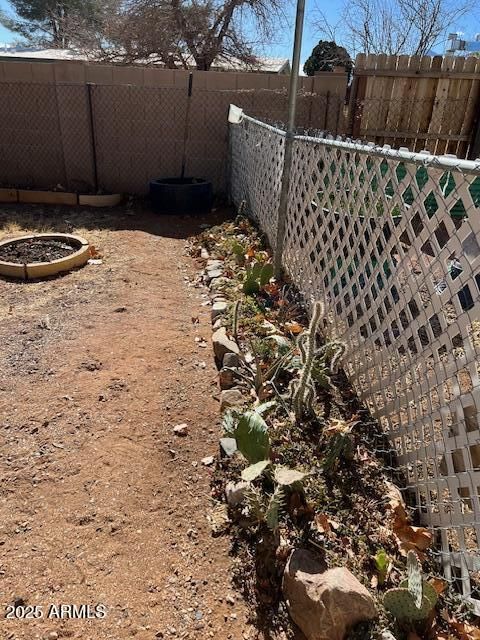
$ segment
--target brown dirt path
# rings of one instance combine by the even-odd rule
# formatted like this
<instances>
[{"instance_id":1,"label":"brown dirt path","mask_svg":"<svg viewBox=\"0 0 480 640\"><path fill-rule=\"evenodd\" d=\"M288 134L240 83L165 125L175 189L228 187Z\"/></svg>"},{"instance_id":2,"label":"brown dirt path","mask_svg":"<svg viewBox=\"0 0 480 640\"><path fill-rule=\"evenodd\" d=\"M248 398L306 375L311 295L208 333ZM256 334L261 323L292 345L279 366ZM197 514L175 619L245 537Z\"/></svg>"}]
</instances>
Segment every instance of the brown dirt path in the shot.
<instances>
[{"instance_id":1,"label":"brown dirt path","mask_svg":"<svg viewBox=\"0 0 480 640\"><path fill-rule=\"evenodd\" d=\"M67 638L98 639L215 638L222 640L254 637L242 600L229 604L231 562L226 538L213 538L206 518L210 507L209 470L199 460L217 451L219 417L211 349L200 347L194 337L210 338L209 307L202 307L201 291L187 285L193 265L184 253L186 237L195 230L188 219L155 218L152 214L119 211L108 213L4 207L0 212L0 238L18 230L67 229L87 236L103 254L103 264L88 267L54 280L28 284L0 281L0 618L14 600L43 607L43 618L36 620L0 620L1 639ZM49 604L106 604L107 614L103 620L47 620ZM188 438L175 437L172 426L186 422L189 426Z\"/></svg>"}]
</instances>

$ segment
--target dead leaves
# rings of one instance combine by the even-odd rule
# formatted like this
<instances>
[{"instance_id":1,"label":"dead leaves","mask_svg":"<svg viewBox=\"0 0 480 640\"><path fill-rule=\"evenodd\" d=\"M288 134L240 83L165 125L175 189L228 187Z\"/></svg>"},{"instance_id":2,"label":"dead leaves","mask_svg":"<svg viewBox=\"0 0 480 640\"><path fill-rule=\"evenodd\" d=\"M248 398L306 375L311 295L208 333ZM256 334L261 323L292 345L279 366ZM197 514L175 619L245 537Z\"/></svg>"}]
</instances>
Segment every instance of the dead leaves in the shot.
<instances>
[{"instance_id":1,"label":"dead leaves","mask_svg":"<svg viewBox=\"0 0 480 640\"><path fill-rule=\"evenodd\" d=\"M285 322L284 327L285 331L290 333L294 335L297 335L301 333L304 329L300 324L296 322L292 322L288 321L289 322Z\"/></svg>"},{"instance_id":2,"label":"dead leaves","mask_svg":"<svg viewBox=\"0 0 480 640\"><path fill-rule=\"evenodd\" d=\"M319 533L328 534L333 532L337 530L340 526L340 524L322 512L321 514L316 514L314 519L315 527Z\"/></svg>"},{"instance_id":3,"label":"dead leaves","mask_svg":"<svg viewBox=\"0 0 480 640\"><path fill-rule=\"evenodd\" d=\"M339 419L332 419L329 424L329 426L324 429L324 435L328 436L339 435L346 435L351 433L353 429L360 421L356 419L355 415L354 418L348 421L343 420Z\"/></svg>"},{"instance_id":4,"label":"dead leaves","mask_svg":"<svg viewBox=\"0 0 480 640\"><path fill-rule=\"evenodd\" d=\"M452 628L457 636L459 640L480 640L480 630L479 628L465 622L457 622L452 620L448 622Z\"/></svg>"},{"instance_id":5,"label":"dead leaves","mask_svg":"<svg viewBox=\"0 0 480 640\"><path fill-rule=\"evenodd\" d=\"M434 587L434 588L436 592L439 597L445 590L447 585L446 581L439 578L433 577L427 581Z\"/></svg>"},{"instance_id":6,"label":"dead leaves","mask_svg":"<svg viewBox=\"0 0 480 640\"><path fill-rule=\"evenodd\" d=\"M450 618L449 614L444 610L441 614L444 621L447 622L449 628L447 631L443 630L435 630L433 634L430 637L434 640L480 640L480 628L464 621L458 621L454 618Z\"/></svg>"},{"instance_id":7,"label":"dead leaves","mask_svg":"<svg viewBox=\"0 0 480 640\"><path fill-rule=\"evenodd\" d=\"M399 550L402 555L406 556L409 550L413 550L419 555L420 559L424 558L424 552L432 544L432 534L428 529L411 525L407 514L402 496L398 488L391 483L387 483L387 496L389 507L393 516L391 524L393 533L397 543Z\"/></svg>"}]
</instances>

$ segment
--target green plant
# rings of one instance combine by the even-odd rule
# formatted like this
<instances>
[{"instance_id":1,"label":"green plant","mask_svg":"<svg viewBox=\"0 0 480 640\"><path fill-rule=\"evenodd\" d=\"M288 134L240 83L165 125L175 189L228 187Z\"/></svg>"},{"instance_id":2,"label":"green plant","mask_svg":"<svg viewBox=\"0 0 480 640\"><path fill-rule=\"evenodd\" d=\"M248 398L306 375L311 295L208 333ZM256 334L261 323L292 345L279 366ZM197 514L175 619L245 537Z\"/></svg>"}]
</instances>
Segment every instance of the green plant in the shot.
<instances>
[{"instance_id":1,"label":"green plant","mask_svg":"<svg viewBox=\"0 0 480 640\"><path fill-rule=\"evenodd\" d=\"M280 465L273 467L269 460L263 460L245 469L242 473L242 479L250 483L245 495L248 514L254 524L266 524L270 530L274 532L278 529L281 517L286 514L289 490L303 491L303 482L309 474L288 468ZM261 487L255 487L251 483L268 471L268 479L273 489L270 493Z\"/></svg>"},{"instance_id":2,"label":"green plant","mask_svg":"<svg viewBox=\"0 0 480 640\"><path fill-rule=\"evenodd\" d=\"M233 436L236 440L238 450L242 453L249 462L253 464L268 458L270 450L270 440L268 432L268 427L262 415L264 413L274 406L275 402L267 402L250 411L243 413L239 418L234 429L232 430Z\"/></svg>"},{"instance_id":3,"label":"green plant","mask_svg":"<svg viewBox=\"0 0 480 640\"><path fill-rule=\"evenodd\" d=\"M239 367L235 368L226 367L251 387L259 400L263 400L270 395L276 379L282 369L285 369L293 356L293 349L287 339L280 336L270 336L265 340L272 340L276 343L277 349L277 354L271 364L265 368L262 362L261 356L253 342L250 343L252 353L255 362L250 363L243 359L239 362ZM274 352L269 349L269 353Z\"/></svg>"},{"instance_id":4,"label":"green plant","mask_svg":"<svg viewBox=\"0 0 480 640\"><path fill-rule=\"evenodd\" d=\"M337 372L338 365L347 349L346 344L337 340L328 342L317 350L315 359L312 370L312 378L321 388L329 388L332 384L331 375Z\"/></svg>"},{"instance_id":5,"label":"green plant","mask_svg":"<svg viewBox=\"0 0 480 640\"><path fill-rule=\"evenodd\" d=\"M240 314L241 300L237 300L233 305L232 326L232 332L234 340L238 343L238 338L239 320Z\"/></svg>"},{"instance_id":6,"label":"green plant","mask_svg":"<svg viewBox=\"0 0 480 640\"><path fill-rule=\"evenodd\" d=\"M243 292L247 295L251 296L259 293L262 287L268 284L273 276L274 270L272 262L263 263L258 261L251 264L246 264L246 273L243 285Z\"/></svg>"},{"instance_id":7,"label":"green plant","mask_svg":"<svg viewBox=\"0 0 480 640\"><path fill-rule=\"evenodd\" d=\"M296 422L299 423L304 417L313 415L313 402L315 394L315 390L311 378L316 351L316 335L321 321L324 315L324 304L317 300L314 304L312 316L308 329L299 336L297 342L300 352L301 362L300 377L292 382L292 403Z\"/></svg>"},{"instance_id":8,"label":"green plant","mask_svg":"<svg viewBox=\"0 0 480 640\"><path fill-rule=\"evenodd\" d=\"M427 620L430 614L436 605L438 598L435 588L428 582L422 578L421 567L416 554L414 551L409 551L407 558L407 579L402 582L398 588L391 589L386 592L384 598L384 606L399 622L413 623Z\"/></svg>"},{"instance_id":9,"label":"green plant","mask_svg":"<svg viewBox=\"0 0 480 640\"><path fill-rule=\"evenodd\" d=\"M387 576L390 564L390 560L385 550L383 548L379 549L374 557L374 562L378 577L378 583L380 586L384 584Z\"/></svg>"},{"instance_id":10,"label":"green plant","mask_svg":"<svg viewBox=\"0 0 480 640\"><path fill-rule=\"evenodd\" d=\"M243 265L245 261L245 257L246 251L244 246L236 240L234 240L231 246L231 252L234 254L235 260L239 265Z\"/></svg>"},{"instance_id":11,"label":"green plant","mask_svg":"<svg viewBox=\"0 0 480 640\"><path fill-rule=\"evenodd\" d=\"M324 431L324 435L329 438L329 442L325 454L322 465L326 472L330 471L335 467L338 460L343 457L345 459L352 459L354 452L354 441L352 433L353 427L359 422L354 420L349 422L335 419L331 423Z\"/></svg>"}]
</instances>

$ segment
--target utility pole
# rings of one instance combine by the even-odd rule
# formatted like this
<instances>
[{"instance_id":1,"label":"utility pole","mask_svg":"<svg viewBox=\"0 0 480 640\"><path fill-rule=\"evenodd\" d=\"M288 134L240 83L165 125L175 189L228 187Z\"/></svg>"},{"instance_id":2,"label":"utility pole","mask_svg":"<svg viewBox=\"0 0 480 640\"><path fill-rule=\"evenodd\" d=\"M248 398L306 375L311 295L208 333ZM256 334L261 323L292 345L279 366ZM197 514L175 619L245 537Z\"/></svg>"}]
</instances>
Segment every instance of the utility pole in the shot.
<instances>
[{"instance_id":1,"label":"utility pole","mask_svg":"<svg viewBox=\"0 0 480 640\"><path fill-rule=\"evenodd\" d=\"M274 256L274 266L275 276L278 280L282 271L282 260L284 245L287 213L288 211L288 197L290 185L292 157L292 151L295 129L295 121L297 101L297 95L300 61L302 39L305 7L305 0L297 0L295 31L292 61L292 69L290 78L288 112L288 120L285 140L284 155L284 159L279 206L278 211L277 229Z\"/></svg>"}]
</instances>

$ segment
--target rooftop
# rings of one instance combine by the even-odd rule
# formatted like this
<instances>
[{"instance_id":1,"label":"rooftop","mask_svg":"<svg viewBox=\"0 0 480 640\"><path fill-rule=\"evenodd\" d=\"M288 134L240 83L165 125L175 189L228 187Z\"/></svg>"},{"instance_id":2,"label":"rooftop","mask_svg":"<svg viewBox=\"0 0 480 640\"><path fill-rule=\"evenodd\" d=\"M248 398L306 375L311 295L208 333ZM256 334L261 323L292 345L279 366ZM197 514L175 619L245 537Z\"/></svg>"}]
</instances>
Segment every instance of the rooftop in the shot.
<instances>
[{"instance_id":1,"label":"rooftop","mask_svg":"<svg viewBox=\"0 0 480 640\"><path fill-rule=\"evenodd\" d=\"M9 45L0 46L0 58L14 58L34 60L54 61L59 60L67 60L86 61L90 59L87 54L71 49L46 49L21 47L17 47ZM212 66L212 70L225 71L254 71L268 73L275 73L279 74L290 73L290 62L288 58L277 58L263 57L259 56L257 59L258 63L254 67L247 65L242 61L237 59L221 60L216 60ZM195 68L195 64L192 57L188 62L189 67ZM161 66L160 62L154 64Z\"/></svg>"}]
</instances>

